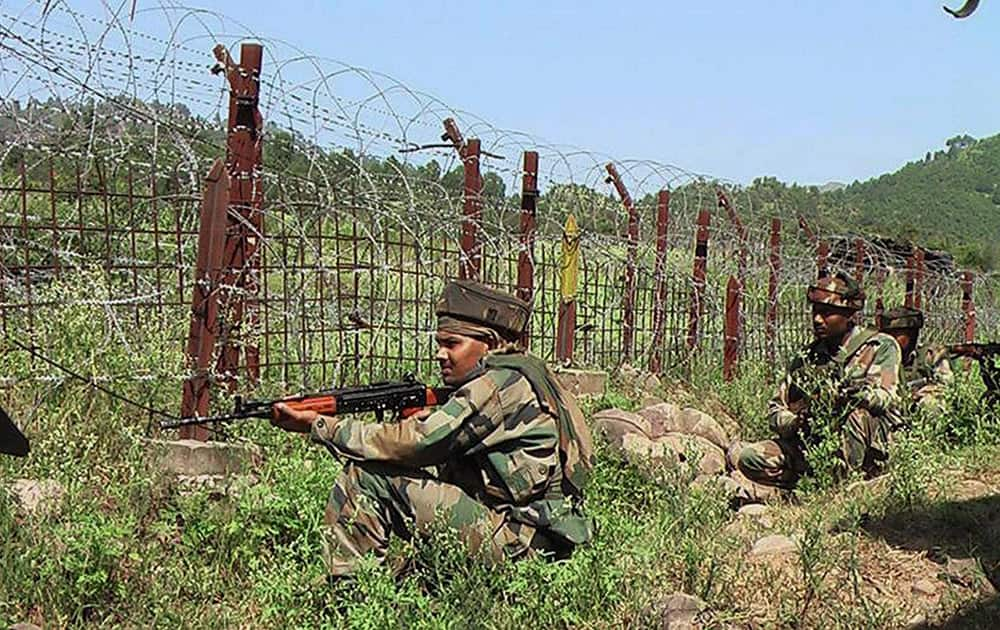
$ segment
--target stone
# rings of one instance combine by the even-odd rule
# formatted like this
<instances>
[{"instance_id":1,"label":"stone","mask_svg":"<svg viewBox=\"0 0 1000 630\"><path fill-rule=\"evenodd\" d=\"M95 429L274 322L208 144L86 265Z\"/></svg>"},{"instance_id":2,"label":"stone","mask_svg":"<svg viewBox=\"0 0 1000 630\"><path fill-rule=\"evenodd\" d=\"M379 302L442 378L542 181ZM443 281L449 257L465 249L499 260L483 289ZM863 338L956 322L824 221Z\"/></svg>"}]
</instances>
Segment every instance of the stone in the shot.
<instances>
[{"instance_id":1,"label":"stone","mask_svg":"<svg viewBox=\"0 0 1000 630\"><path fill-rule=\"evenodd\" d=\"M713 410L712 415L723 432L723 433L732 438L739 436L741 429L741 422L724 409Z\"/></svg>"},{"instance_id":2,"label":"stone","mask_svg":"<svg viewBox=\"0 0 1000 630\"><path fill-rule=\"evenodd\" d=\"M640 371L635 367L628 363L623 363L619 368L618 372L618 376L624 379L629 379L634 381L640 375Z\"/></svg>"},{"instance_id":3,"label":"stone","mask_svg":"<svg viewBox=\"0 0 1000 630\"><path fill-rule=\"evenodd\" d=\"M934 596L937 592L937 587L935 583L928 579L924 578L918 580L911 585L911 592L917 595L928 596Z\"/></svg>"},{"instance_id":4,"label":"stone","mask_svg":"<svg viewBox=\"0 0 1000 630\"><path fill-rule=\"evenodd\" d=\"M600 396L605 393L608 377L606 372L571 369L563 369L555 372L556 378L565 389L577 397L590 396Z\"/></svg>"},{"instance_id":5,"label":"stone","mask_svg":"<svg viewBox=\"0 0 1000 630\"><path fill-rule=\"evenodd\" d=\"M653 437L675 432L702 437L724 450L729 446L729 442L720 426L712 417L696 409L690 408L681 409L672 403L662 403L641 409L638 413L649 421Z\"/></svg>"},{"instance_id":6,"label":"stone","mask_svg":"<svg viewBox=\"0 0 1000 630\"><path fill-rule=\"evenodd\" d=\"M797 552L798 546L794 540L787 536L781 535L769 535L758 540L754 544L750 552L751 555L759 557L764 556L773 556L791 554Z\"/></svg>"},{"instance_id":7,"label":"stone","mask_svg":"<svg viewBox=\"0 0 1000 630\"><path fill-rule=\"evenodd\" d=\"M917 614L909 619L904 626L904 630L914 630L926 627L927 620L925 614Z\"/></svg>"},{"instance_id":8,"label":"stone","mask_svg":"<svg viewBox=\"0 0 1000 630\"><path fill-rule=\"evenodd\" d=\"M699 410L690 407L682 409L676 418L678 424L682 427L681 432L697 435L705 438L723 450L729 446L729 440L716 420L711 416Z\"/></svg>"},{"instance_id":9,"label":"stone","mask_svg":"<svg viewBox=\"0 0 1000 630\"><path fill-rule=\"evenodd\" d=\"M34 624L25 622L19 622L21 623L16 623L10 626L10 630L42 630L42 628Z\"/></svg>"},{"instance_id":10,"label":"stone","mask_svg":"<svg viewBox=\"0 0 1000 630\"><path fill-rule=\"evenodd\" d=\"M725 472L725 457L723 451L711 442L697 435L689 435L681 433L668 433L655 441L666 444L677 453L680 461L689 461L698 467L699 474L717 475Z\"/></svg>"},{"instance_id":11,"label":"stone","mask_svg":"<svg viewBox=\"0 0 1000 630\"><path fill-rule=\"evenodd\" d=\"M662 402L649 406L644 407L637 413L641 416L648 422L651 428L651 437L659 437L671 431L676 431L676 426L673 418L679 413L680 409L674 404L666 402Z\"/></svg>"},{"instance_id":12,"label":"stone","mask_svg":"<svg viewBox=\"0 0 1000 630\"><path fill-rule=\"evenodd\" d=\"M605 437L611 446L618 450L622 449L623 439L626 434L633 433L641 435L647 438L651 437L649 422L645 418L634 413L618 409L608 409L596 413L593 417L593 423L595 432Z\"/></svg>"},{"instance_id":13,"label":"stone","mask_svg":"<svg viewBox=\"0 0 1000 630\"><path fill-rule=\"evenodd\" d=\"M744 521L748 521L763 529L771 529L773 526L773 522L770 516L770 509L766 505L758 503L751 503L741 507L736 514Z\"/></svg>"},{"instance_id":14,"label":"stone","mask_svg":"<svg viewBox=\"0 0 1000 630\"><path fill-rule=\"evenodd\" d=\"M173 474L191 477L218 475L245 474L251 472L260 462L260 450L256 445L214 442L203 442L195 440L167 440L151 439L146 442L161 468Z\"/></svg>"},{"instance_id":15,"label":"stone","mask_svg":"<svg viewBox=\"0 0 1000 630\"><path fill-rule=\"evenodd\" d=\"M35 516L42 516L56 513L66 493L65 489L59 482L49 479L36 480L28 479L16 479L9 485L9 491L23 512Z\"/></svg>"},{"instance_id":16,"label":"stone","mask_svg":"<svg viewBox=\"0 0 1000 630\"><path fill-rule=\"evenodd\" d=\"M626 459L634 464L658 466L679 464L679 458L674 451L662 443L651 440L647 437L636 433L630 433L625 435L623 439L622 450Z\"/></svg>"},{"instance_id":17,"label":"stone","mask_svg":"<svg viewBox=\"0 0 1000 630\"><path fill-rule=\"evenodd\" d=\"M762 504L747 504L740 508L737 513L740 515L755 518L761 517L767 514L770 510L769 506Z\"/></svg>"},{"instance_id":18,"label":"stone","mask_svg":"<svg viewBox=\"0 0 1000 630\"><path fill-rule=\"evenodd\" d=\"M726 496L730 497L734 496L739 490L739 486L732 479L725 475L705 474L698 474L692 482L692 486L703 487L715 486L720 488Z\"/></svg>"},{"instance_id":19,"label":"stone","mask_svg":"<svg viewBox=\"0 0 1000 630\"><path fill-rule=\"evenodd\" d=\"M658 396L646 394L641 398L640 408L645 408L654 406L659 404L663 404L665 401Z\"/></svg>"},{"instance_id":20,"label":"stone","mask_svg":"<svg viewBox=\"0 0 1000 630\"><path fill-rule=\"evenodd\" d=\"M642 386L646 391L656 391L662 389L662 384L661 379L657 376L653 374L649 374L643 379Z\"/></svg>"},{"instance_id":21,"label":"stone","mask_svg":"<svg viewBox=\"0 0 1000 630\"><path fill-rule=\"evenodd\" d=\"M227 476L219 474L214 475L210 474L206 475L193 475L195 476L179 475L176 478L179 495L188 495L203 492L207 492L209 497L216 500L226 496L228 491Z\"/></svg>"},{"instance_id":22,"label":"stone","mask_svg":"<svg viewBox=\"0 0 1000 630\"><path fill-rule=\"evenodd\" d=\"M664 630L694 630L703 627L698 621L698 617L707 607L704 601L695 596L680 592L676 592L655 603L652 607L658 613L654 616L659 617L659 629Z\"/></svg>"}]
</instances>

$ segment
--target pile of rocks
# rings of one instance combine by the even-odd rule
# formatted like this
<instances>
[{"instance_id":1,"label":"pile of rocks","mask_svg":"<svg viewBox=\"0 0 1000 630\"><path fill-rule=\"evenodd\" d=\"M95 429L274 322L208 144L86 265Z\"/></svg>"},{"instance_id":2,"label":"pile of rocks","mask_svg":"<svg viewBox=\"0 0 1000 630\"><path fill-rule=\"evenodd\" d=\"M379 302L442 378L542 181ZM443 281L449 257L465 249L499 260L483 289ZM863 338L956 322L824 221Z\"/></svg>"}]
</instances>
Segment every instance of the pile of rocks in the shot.
<instances>
[{"instance_id":1,"label":"pile of rocks","mask_svg":"<svg viewBox=\"0 0 1000 630\"><path fill-rule=\"evenodd\" d=\"M720 423L710 415L691 407L682 408L669 402L658 402L634 412L617 409L607 409L594 414L594 425L596 432L607 440L612 450L650 475L658 469L677 467L681 472L693 475L695 483L719 483L736 499L746 502L763 500L774 494L775 490L749 481L735 467L742 442L730 440Z\"/></svg>"}]
</instances>

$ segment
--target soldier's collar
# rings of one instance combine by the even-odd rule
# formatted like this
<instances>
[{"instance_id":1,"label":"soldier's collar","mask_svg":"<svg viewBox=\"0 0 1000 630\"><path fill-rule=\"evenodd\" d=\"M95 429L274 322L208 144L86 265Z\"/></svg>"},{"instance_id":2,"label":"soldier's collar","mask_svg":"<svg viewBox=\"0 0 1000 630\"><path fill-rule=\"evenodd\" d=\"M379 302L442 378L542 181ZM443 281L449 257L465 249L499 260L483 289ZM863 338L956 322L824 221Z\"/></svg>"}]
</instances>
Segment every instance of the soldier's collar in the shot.
<instances>
[{"instance_id":1,"label":"soldier's collar","mask_svg":"<svg viewBox=\"0 0 1000 630\"><path fill-rule=\"evenodd\" d=\"M462 381L453 385L453 387L457 388L461 387L484 374L486 370L485 357L480 359L478 363L468 372Z\"/></svg>"}]
</instances>

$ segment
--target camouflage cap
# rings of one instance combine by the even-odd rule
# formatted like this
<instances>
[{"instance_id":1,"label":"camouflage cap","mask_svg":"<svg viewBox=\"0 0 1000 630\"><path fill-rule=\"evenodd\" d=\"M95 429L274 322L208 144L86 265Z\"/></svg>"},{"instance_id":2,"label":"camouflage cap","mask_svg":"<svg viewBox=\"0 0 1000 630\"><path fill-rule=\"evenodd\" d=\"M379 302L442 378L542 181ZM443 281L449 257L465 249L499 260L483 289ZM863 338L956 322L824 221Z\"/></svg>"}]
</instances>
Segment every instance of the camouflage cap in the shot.
<instances>
[{"instance_id":1,"label":"camouflage cap","mask_svg":"<svg viewBox=\"0 0 1000 630\"><path fill-rule=\"evenodd\" d=\"M443 291L436 308L439 328L445 323L454 328L454 323L463 323L470 324L474 327L484 327L497 332L504 339L509 341L518 339L526 327L530 314L531 305L520 299L476 282L465 280L458 280L448 284Z\"/></svg>"},{"instance_id":2,"label":"camouflage cap","mask_svg":"<svg viewBox=\"0 0 1000 630\"><path fill-rule=\"evenodd\" d=\"M852 310L859 310L864 307L865 295L855 279L839 271L834 275L825 275L818 278L815 284L809 287L807 294L807 300L814 304L826 304Z\"/></svg>"},{"instance_id":3,"label":"camouflage cap","mask_svg":"<svg viewBox=\"0 0 1000 630\"><path fill-rule=\"evenodd\" d=\"M883 332L893 330L921 329L924 322L923 314L920 310L908 307L899 307L885 311L878 319L878 324L879 330Z\"/></svg>"}]
</instances>

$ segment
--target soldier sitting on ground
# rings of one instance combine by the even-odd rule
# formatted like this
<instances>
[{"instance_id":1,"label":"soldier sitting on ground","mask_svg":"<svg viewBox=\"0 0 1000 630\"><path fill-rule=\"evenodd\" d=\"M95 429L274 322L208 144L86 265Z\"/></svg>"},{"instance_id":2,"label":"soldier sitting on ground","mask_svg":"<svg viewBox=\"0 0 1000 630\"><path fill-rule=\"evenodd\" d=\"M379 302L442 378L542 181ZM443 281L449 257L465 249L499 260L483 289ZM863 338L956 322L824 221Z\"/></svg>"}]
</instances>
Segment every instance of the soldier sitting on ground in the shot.
<instances>
[{"instance_id":1,"label":"soldier sitting on ground","mask_svg":"<svg viewBox=\"0 0 1000 630\"><path fill-rule=\"evenodd\" d=\"M281 416L275 423L286 430L304 432L346 463L333 487L325 513L324 557L331 577L352 575L365 553L383 561L392 535L408 539L438 523L457 531L472 551L493 562L538 553L562 558L592 537L592 521L582 513L583 490L594 461L589 430L573 397L561 387L541 360L523 352L518 343L531 311L528 303L472 282L459 281L447 285L437 306L437 358L445 384L458 388L442 407L393 423L367 423L357 419L324 416L277 406Z\"/></svg>"},{"instance_id":2,"label":"soldier sitting on ground","mask_svg":"<svg viewBox=\"0 0 1000 630\"><path fill-rule=\"evenodd\" d=\"M864 305L864 294L854 279L839 273L822 277L808 291L807 298L812 307L814 341L794 358L769 407L769 423L779 437L743 446L739 451L736 467L751 481L788 490L793 488L808 469L805 454L807 446L816 439L817 430L811 423L835 419L836 425L831 428L840 435L839 457L848 470L874 475L887 458L889 419L898 404L897 386L900 376L901 350L893 338L877 331L855 325L854 316ZM819 398L827 402L826 409L817 409ZM816 417L823 413L831 418Z\"/></svg>"},{"instance_id":3,"label":"soldier sitting on ground","mask_svg":"<svg viewBox=\"0 0 1000 630\"><path fill-rule=\"evenodd\" d=\"M918 346L918 340L924 321L922 311L907 307L899 307L884 312L879 319L878 324L880 331L893 336L902 349L902 378L912 403L922 410L935 413L945 412L944 390L954 379L947 348L940 345Z\"/></svg>"}]
</instances>

